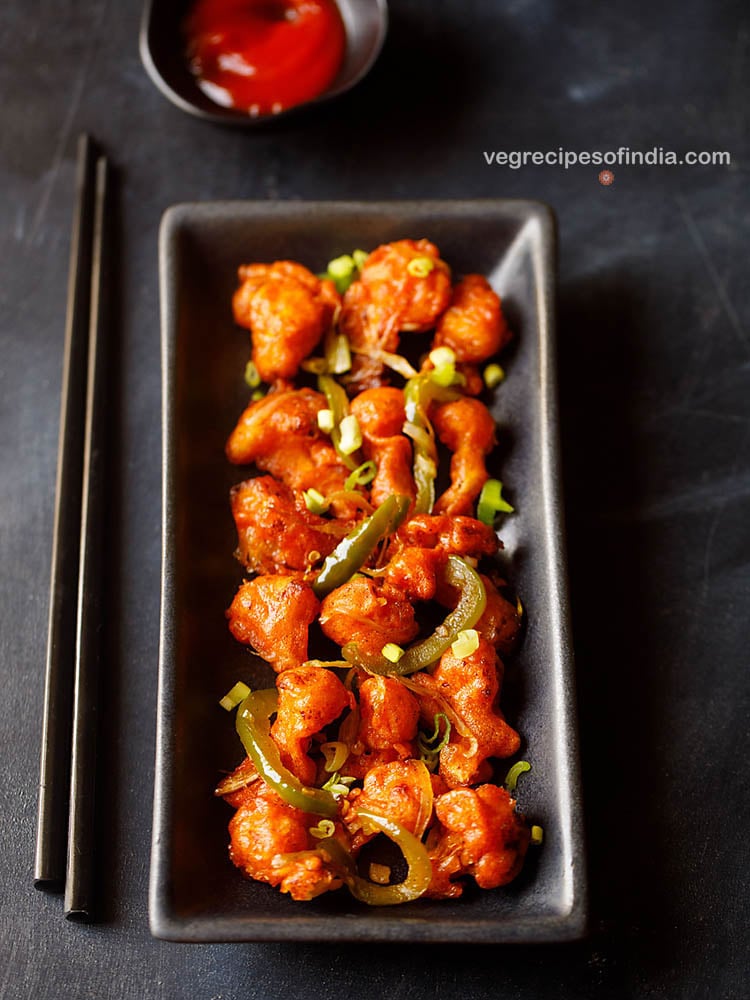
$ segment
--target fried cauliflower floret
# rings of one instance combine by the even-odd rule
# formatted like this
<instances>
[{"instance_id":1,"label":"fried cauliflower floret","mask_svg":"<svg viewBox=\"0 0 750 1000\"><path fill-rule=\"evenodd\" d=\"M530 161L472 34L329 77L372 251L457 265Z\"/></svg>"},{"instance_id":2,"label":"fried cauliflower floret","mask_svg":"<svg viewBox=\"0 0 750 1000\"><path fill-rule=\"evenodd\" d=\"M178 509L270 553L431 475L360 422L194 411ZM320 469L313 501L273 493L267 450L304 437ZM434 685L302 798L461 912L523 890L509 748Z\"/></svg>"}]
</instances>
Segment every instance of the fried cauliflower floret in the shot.
<instances>
[{"instance_id":1,"label":"fried cauliflower floret","mask_svg":"<svg viewBox=\"0 0 750 1000\"><path fill-rule=\"evenodd\" d=\"M476 558L494 555L498 550L500 543L493 529L475 518L466 516L432 515L415 515L402 525L397 534L397 540L403 545L427 548L440 548L444 553Z\"/></svg>"},{"instance_id":2,"label":"fried cauliflower floret","mask_svg":"<svg viewBox=\"0 0 750 1000\"><path fill-rule=\"evenodd\" d=\"M478 274L468 274L453 289L450 305L440 318L433 343L433 347L446 346L453 350L459 362L480 363L500 351L511 338L501 307L501 301L486 279Z\"/></svg>"},{"instance_id":3,"label":"fried cauliflower floret","mask_svg":"<svg viewBox=\"0 0 750 1000\"><path fill-rule=\"evenodd\" d=\"M310 585L294 574L274 574L259 576L241 585L226 613L230 631L239 642L250 646L277 671L299 666L308 659L308 627L317 617L320 604Z\"/></svg>"},{"instance_id":4,"label":"fried cauliflower floret","mask_svg":"<svg viewBox=\"0 0 750 1000\"><path fill-rule=\"evenodd\" d=\"M332 282L320 280L302 265L289 261L279 261L272 264L255 264L240 267L238 273L241 284L233 296L233 309L235 321L252 332L252 357L262 381L272 383L280 379L293 379L302 360L312 351L331 324L340 299Z\"/></svg>"},{"instance_id":5,"label":"fried cauliflower floret","mask_svg":"<svg viewBox=\"0 0 750 1000\"><path fill-rule=\"evenodd\" d=\"M521 628L521 618L517 605L505 598L489 578L483 575L481 577L484 584L487 597L487 603L484 611L475 627L501 654L509 653L515 648Z\"/></svg>"},{"instance_id":6,"label":"fried cauliflower floret","mask_svg":"<svg viewBox=\"0 0 750 1000\"><path fill-rule=\"evenodd\" d=\"M373 834L367 832L359 813L365 810L395 821L420 838L432 818L433 797L432 784L429 773L423 762L411 759L394 761L373 767L365 776L362 789L354 789L348 798L344 822L349 833L353 835L352 848L355 853Z\"/></svg>"},{"instance_id":7,"label":"fried cauliflower floret","mask_svg":"<svg viewBox=\"0 0 750 1000\"><path fill-rule=\"evenodd\" d=\"M325 892L340 887L342 880L330 858L321 851L314 850L315 843L307 830L316 823L310 815L284 802L279 795L260 779L235 795L237 810L229 824L230 842L229 854L232 861L247 876L279 887L282 892L287 892L296 900L309 900Z\"/></svg>"},{"instance_id":8,"label":"fried cauliflower floret","mask_svg":"<svg viewBox=\"0 0 750 1000\"><path fill-rule=\"evenodd\" d=\"M435 798L435 809L438 825L430 834L429 854L433 869L433 877L425 896L433 898L456 898L462 894L463 886L455 881L465 875L473 876L482 889L491 889L508 883L517 875L522 865L530 837L528 828L522 816L514 810L515 802L504 789L487 784L474 789L462 788L449 791Z\"/></svg>"},{"instance_id":9,"label":"fried cauliflower floret","mask_svg":"<svg viewBox=\"0 0 750 1000\"><path fill-rule=\"evenodd\" d=\"M271 735L280 750L282 762L305 784L312 784L315 780L318 766L308 755L312 737L339 716L345 708L353 708L354 702L353 697L333 672L319 667L304 665L283 671L277 675L278 705L276 720L271 728Z\"/></svg>"},{"instance_id":10,"label":"fried cauliflower floret","mask_svg":"<svg viewBox=\"0 0 750 1000\"><path fill-rule=\"evenodd\" d=\"M325 635L342 647L350 642L356 643L363 654L380 654L383 646L390 642L401 645L417 637L418 628L413 607L401 592L381 581L362 575L357 575L327 595L321 604L320 625Z\"/></svg>"},{"instance_id":11,"label":"fried cauliflower floret","mask_svg":"<svg viewBox=\"0 0 750 1000\"><path fill-rule=\"evenodd\" d=\"M242 482L233 487L230 494L230 503L238 534L238 558L249 571L261 573L287 572L291 570L303 571L329 554L347 532L349 527L345 522L329 521L308 511L301 499L295 496L288 487L269 476L264 476Z\"/></svg>"},{"instance_id":12,"label":"fried cauliflower floret","mask_svg":"<svg viewBox=\"0 0 750 1000\"><path fill-rule=\"evenodd\" d=\"M415 546L405 546L397 551L386 566L384 576L385 581L400 591L411 600L427 601L434 598L438 589L438 584L444 573L448 556L442 548L427 548Z\"/></svg>"},{"instance_id":13,"label":"fried cauliflower floret","mask_svg":"<svg viewBox=\"0 0 750 1000\"><path fill-rule=\"evenodd\" d=\"M378 506L392 494L407 496L414 500L416 493L412 472L412 452L410 440L401 433L405 418L403 390L391 387L380 387L365 390L353 399L349 411L356 416L363 436L363 448L366 459L376 462L377 471L371 485L371 499L374 506Z\"/></svg>"},{"instance_id":14,"label":"fried cauliflower floret","mask_svg":"<svg viewBox=\"0 0 750 1000\"><path fill-rule=\"evenodd\" d=\"M362 267L359 279L351 284L344 297L339 324L341 330L348 335L354 350L383 350L391 352L397 351L400 331L422 332L432 328L449 303L451 292L450 271L435 245L424 240L402 240L379 246L368 257ZM361 387L378 384L382 364L376 359L358 355L353 366L353 382Z\"/></svg>"},{"instance_id":15,"label":"fried cauliflower floret","mask_svg":"<svg viewBox=\"0 0 750 1000\"><path fill-rule=\"evenodd\" d=\"M438 498L434 508L435 514L470 515L473 511L474 503L489 476L485 463L485 457L495 446L495 422L484 404L474 398L463 398L446 403L436 409L432 418L435 429L440 439L453 453L450 466L451 486Z\"/></svg>"},{"instance_id":16,"label":"fried cauliflower floret","mask_svg":"<svg viewBox=\"0 0 750 1000\"><path fill-rule=\"evenodd\" d=\"M362 683L359 690L359 705L361 720L357 738L369 750L394 749L400 757L414 756L414 741L416 737L420 711L418 701L398 680L385 676L372 676Z\"/></svg>"},{"instance_id":17,"label":"fried cauliflower floret","mask_svg":"<svg viewBox=\"0 0 750 1000\"><path fill-rule=\"evenodd\" d=\"M327 407L325 396L311 389L304 388L297 390L285 389L271 392L262 399L249 405L241 416L226 445L227 458L234 464L254 464L297 491L314 488L326 496L343 490L349 471L339 458L330 439L318 429L317 412ZM348 511L342 507L336 511L346 516Z\"/></svg>"},{"instance_id":18,"label":"fried cauliflower floret","mask_svg":"<svg viewBox=\"0 0 750 1000\"><path fill-rule=\"evenodd\" d=\"M491 772L487 759L491 757L508 757L518 751L521 737L505 721L498 707L500 680L498 668L502 669L492 645L481 637L477 651L462 659L455 657L450 650L444 653L432 674L421 672L413 675L412 681L425 693L419 695L423 720L429 724L437 713L444 710L442 703L447 704L453 716L461 721L463 734L457 725L452 725L449 742L440 752L439 773L450 787L464 786L488 779Z\"/></svg>"}]
</instances>

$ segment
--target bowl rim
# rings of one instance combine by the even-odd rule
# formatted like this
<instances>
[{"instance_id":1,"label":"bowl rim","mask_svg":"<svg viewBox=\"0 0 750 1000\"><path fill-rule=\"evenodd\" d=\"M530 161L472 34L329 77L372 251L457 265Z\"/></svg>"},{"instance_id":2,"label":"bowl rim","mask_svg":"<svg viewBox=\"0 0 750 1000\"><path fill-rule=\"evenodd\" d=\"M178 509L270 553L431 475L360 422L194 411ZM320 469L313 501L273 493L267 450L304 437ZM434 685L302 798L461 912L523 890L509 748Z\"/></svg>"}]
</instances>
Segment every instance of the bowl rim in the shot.
<instances>
[{"instance_id":1,"label":"bowl rim","mask_svg":"<svg viewBox=\"0 0 750 1000\"><path fill-rule=\"evenodd\" d=\"M369 57L354 77L344 85L332 86L316 97L292 106L276 114L267 114L254 117L239 112L232 108L223 108L217 104L215 111L201 107L184 97L173 88L161 71L154 57L151 46L151 26L154 10L159 0L145 0L141 16L139 31L139 52L142 64L153 84L170 102L184 112L196 118L217 124L243 128L265 126L282 120L338 97L352 89L369 73L380 55L388 33L389 17L387 0L372 0L379 13L379 30ZM340 7L340 0L333 1Z\"/></svg>"}]
</instances>

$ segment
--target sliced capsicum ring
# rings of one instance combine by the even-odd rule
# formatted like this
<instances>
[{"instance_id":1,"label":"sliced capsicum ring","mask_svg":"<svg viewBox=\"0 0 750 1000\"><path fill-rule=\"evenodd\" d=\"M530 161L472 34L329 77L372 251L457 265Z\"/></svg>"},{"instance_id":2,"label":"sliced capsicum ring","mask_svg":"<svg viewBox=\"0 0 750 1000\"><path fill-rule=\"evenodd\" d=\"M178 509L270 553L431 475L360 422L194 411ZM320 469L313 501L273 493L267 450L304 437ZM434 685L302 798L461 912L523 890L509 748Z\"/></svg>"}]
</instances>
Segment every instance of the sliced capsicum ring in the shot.
<instances>
[{"instance_id":1,"label":"sliced capsicum ring","mask_svg":"<svg viewBox=\"0 0 750 1000\"><path fill-rule=\"evenodd\" d=\"M279 751L270 734L270 717L277 710L278 694L274 688L250 693L239 706L236 717L236 728L245 749L263 780L287 803L306 812L333 818L338 814L338 806L335 797L330 793L321 789L304 786L295 775L282 764Z\"/></svg>"}]
</instances>

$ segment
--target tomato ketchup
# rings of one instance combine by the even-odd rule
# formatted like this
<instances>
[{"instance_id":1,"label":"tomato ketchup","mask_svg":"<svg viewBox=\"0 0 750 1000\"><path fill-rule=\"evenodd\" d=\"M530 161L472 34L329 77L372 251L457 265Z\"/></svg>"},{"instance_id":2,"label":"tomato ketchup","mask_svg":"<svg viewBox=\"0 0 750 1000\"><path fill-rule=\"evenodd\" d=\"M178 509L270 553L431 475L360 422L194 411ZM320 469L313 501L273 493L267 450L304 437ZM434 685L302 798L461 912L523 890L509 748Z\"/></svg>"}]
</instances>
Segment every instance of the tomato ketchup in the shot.
<instances>
[{"instance_id":1,"label":"tomato ketchup","mask_svg":"<svg viewBox=\"0 0 750 1000\"><path fill-rule=\"evenodd\" d=\"M253 116L278 113L285 109L310 100L324 92L334 80L343 60L346 38L341 16L334 0L197 0L184 23L189 66L203 92L218 104L244 111Z\"/></svg>"}]
</instances>

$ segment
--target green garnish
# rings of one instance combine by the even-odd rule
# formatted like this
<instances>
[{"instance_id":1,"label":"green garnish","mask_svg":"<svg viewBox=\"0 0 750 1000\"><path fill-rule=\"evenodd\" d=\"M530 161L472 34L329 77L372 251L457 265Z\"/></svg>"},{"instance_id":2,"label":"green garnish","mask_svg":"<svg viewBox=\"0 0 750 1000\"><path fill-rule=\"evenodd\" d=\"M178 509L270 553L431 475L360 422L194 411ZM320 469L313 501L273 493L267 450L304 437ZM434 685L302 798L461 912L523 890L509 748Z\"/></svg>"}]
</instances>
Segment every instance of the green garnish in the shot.
<instances>
[{"instance_id":1,"label":"green garnish","mask_svg":"<svg viewBox=\"0 0 750 1000\"><path fill-rule=\"evenodd\" d=\"M377 470L377 466L374 461L368 460L356 468L348 477L345 482L345 490L349 491L360 485L368 485L375 477Z\"/></svg>"},{"instance_id":2,"label":"green garnish","mask_svg":"<svg viewBox=\"0 0 750 1000\"><path fill-rule=\"evenodd\" d=\"M244 378L246 383L250 388L255 389L259 387L261 383L261 378L257 368L253 360L248 361L245 369Z\"/></svg>"},{"instance_id":3,"label":"green garnish","mask_svg":"<svg viewBox=\"0 0 750 1000\"><path fill-rule=\"evenodd\" d=\"M451 731L451 724L447 716L443 713L436 713L434 717L434 732L429 736L422 732L418 733L417 742L420 758L430 771L434 770L437 764L440 752L449 742ZM441 721L445 727L441 737Z\"/></svg>"},{"instance_id":4,"label":"green garnish","mask_svg":"<svg viewBox=\"0 0 750 1000\"><path fill-rule=\"evenodd\" d=\"M310 835L317 839L321 839L331 837L335 831L335 823L329 819L322 819L315 827L309 828Z\"/></svg>"},{"instance_id":5,"label":"green garnish","mask_svg":"<svg viewBox=\"0 0 750 1000\"><path fill-rule=\"evenodd\" d=\"M230 711L243 701L250 693L250 688L244 682L237 682L219 702L220 706L227 711Z\"/></svg>"},{"instance_id":6,"label":"green garnish","mask_svg":"<svg viewBox=\"0 0 750 1000\"><path fill-rule=\"evenodd\" d=\"M405 653L404 649L395 643L387 643L382 647L381 652L386 659L393 663L397 663Z\"/></svg>"},{"instance_id":7,"label":"green garnish","mask_svg":"<svg viewBox=\"0 0 750 1000\"><path fill-rule=\"evenodd\" d=\"M480 494L477 507L477 519L489 526L493 526L497 512L512 513L514 509L502 496L502 483L495 479L489 479L484 485Z\"/></svg>"},{"instance_id":8,"label":"green garnish","mask_svg":"<svg viewBox=\"0 0 750 1000\"><path fill-rule=\"evenodd\" d=\"M433 258L426 256L412 258L407 265L407 270L409 274L415 277L427 277L435 267L435 262Z\"/></svg>"},{"instance_id":9,"label":"green garnish","mask_svg":"<svg viewBox=\"0 0 750 1000\"><path fill-rule=\"evenodd\" d=\"M457 636L451 647L452 655L458 659L464 659L474 653L479 648L479 634L476 629L466 629L458 632Z\"/></svg>"},{"instance_id":10,"label":"green garnish","mask_svg":"<svg viewBox=\"0 0 750 1000\"><path fill-rule=\"evenodd\" d=\"M322 515L329 509L329 502L320 492L313 488L307 490L303 491L303 495L307 509L313 514Z\"/></svg>"},{"instance_id":11,"label":"green garnish","mask_svg":"<svg viewBox=\"0 0 750 1000\"><path fill-rule=\"evenodd\" d=\"M494 363L489 365L484 369L483 376L484 381L487 388L491 389L495 388L498 384L504 380L505 376L505 370L498 364Z\"/></svg>"},{"instance_id":12,"label":"green garnish","mask_svg":"<svg viewBox=\"0 0 750 1000\"><path fill-rule=\"evenodd\" d=\"M518 779L520 775L531 770L531 764L526 761L518 761L508 770L504 783L505 789L510 793L516 789Z\"/></svg>"},{"instance_id":13,"label":"green garnish","mask_svg":"<svg viewBox=\"0 0 750 1000\"><path fill-rule=\"evenodd\" d=\"M340 436L339 449L343 455L348 456L357 451L362 446L362 436L361 431L357 417L353 414L347 414L340 422L339 426Z\"/></svg>"}]
</instances>

